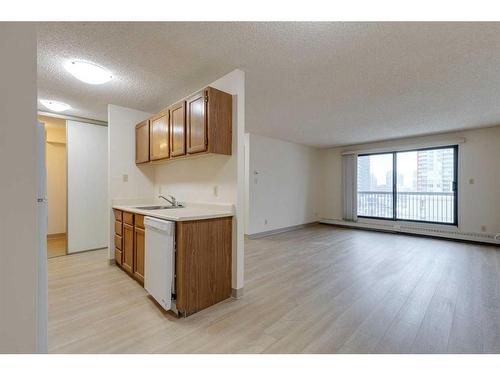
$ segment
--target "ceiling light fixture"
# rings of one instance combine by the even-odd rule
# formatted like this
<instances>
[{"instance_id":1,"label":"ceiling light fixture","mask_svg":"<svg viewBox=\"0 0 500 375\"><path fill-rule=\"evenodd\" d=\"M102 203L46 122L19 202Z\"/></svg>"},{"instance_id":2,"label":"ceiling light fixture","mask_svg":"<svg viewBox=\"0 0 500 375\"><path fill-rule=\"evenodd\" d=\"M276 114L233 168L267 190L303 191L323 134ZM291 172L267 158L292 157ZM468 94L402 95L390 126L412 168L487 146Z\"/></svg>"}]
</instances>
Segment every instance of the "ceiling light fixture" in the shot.
<instances>
[{"instance_id":1,"label":"ceiling light fixture","mask_svg":"<svg viewBox=\"0 0 500 375\"><path fill-rule=\"evenodd\" d=\"M65 103L51 100L40 100L41 104L48 109L55 112L62 112L67 110L71 108L71 106Z\"/></svg>"},{"instance_id":2,"label":"ceiling light fixture","mask_svg":"<svg viewBox=\"0 0 500 375\"><path fill-rule=\"evenodd\" d=\"M92 63L83 61L72 60L68 61L64 64L65 69L70 73L76 78L86 83L95 85L100 84L106 83L112 79L112 75L109 71L102 67Z\"/></svg>"}]
</instances>

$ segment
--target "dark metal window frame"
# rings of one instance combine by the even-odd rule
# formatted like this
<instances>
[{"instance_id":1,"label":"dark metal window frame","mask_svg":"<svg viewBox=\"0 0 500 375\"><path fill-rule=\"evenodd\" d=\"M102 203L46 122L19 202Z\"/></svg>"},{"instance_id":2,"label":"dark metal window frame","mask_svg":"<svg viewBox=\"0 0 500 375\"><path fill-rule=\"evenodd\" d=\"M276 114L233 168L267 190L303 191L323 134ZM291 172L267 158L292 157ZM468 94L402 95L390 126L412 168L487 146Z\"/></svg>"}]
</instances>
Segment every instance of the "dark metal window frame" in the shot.
<instances>
[{"instance_id":1,"label":"dark metal window frame","mask_svg":"<svg viewBox=\"0 0 500 375\"><path fill-rule=\"evenodd\" d=\"M393 213L392 218L358 215L358 218L362 218L382 220L412 222L445 225L449 225L458 226L458 149L458 145L451 145L447 146L440 146L423 148L405 149L396 151L380 152L358 154L357 157L377 155L385 155L392 154L393 160L392 182L393 186L392 192L393 200L393 205L392 209ZM419 151L424 151L439 150L441 149L453 149L454 154L453 173L452 191L454 192L453 202L454 202L453 212L454 212L453 222L440 222L420 220L404 219L397 219L397 154L401 153Z\"/></svg>"}]
</instances>

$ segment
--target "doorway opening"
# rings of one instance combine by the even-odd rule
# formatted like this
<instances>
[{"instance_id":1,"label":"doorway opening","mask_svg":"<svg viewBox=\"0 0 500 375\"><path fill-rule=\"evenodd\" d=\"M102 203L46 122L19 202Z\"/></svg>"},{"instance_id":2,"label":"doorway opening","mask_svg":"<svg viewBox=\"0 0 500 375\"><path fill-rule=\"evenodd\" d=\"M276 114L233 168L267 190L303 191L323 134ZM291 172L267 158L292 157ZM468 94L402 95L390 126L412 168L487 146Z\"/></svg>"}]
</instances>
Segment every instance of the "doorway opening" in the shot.
<instances>
[{"instance_id":1,"label":"doorway opening","mask_svg":"<svg viewBox=\"0 0 500 375\"><path fill-rule=\"evenodd\" d=\"M47 257L52 258L65 255L67 254L67 151L66 128L66 120L62 119L45 116L39 116L38 121L44 124L45 132L46 167L47 181L48 214L47 247Z\"/></svg>"},{"instance_id":2,"label":"doorway opening","mask_svg":"<svg viewBox=\"0 0 500 375\"><path fill-rule=\"evenodd\" d=\"M44 126L45 134L45 164L48 214L47 223L47 258L52 258L90 250L106 248L108 236L107 181L107 126L103 125L50 116L40 113L37 120Z\"/></svg>"}]
</instances>

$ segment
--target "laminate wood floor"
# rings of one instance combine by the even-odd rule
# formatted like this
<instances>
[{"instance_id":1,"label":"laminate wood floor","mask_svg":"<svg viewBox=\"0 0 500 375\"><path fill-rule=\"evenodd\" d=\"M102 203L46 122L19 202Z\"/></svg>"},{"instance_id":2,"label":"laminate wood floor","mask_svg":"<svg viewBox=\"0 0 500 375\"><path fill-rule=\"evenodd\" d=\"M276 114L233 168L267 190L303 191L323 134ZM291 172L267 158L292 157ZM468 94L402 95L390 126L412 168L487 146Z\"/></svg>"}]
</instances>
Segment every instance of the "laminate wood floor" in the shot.
<instances>
[{"instance_id":1,"label":"laminate wood floor","mask_svg":"<svg viewBox=\"0 0 500 375\"><path fill-rule=\"evenodd\" d=\"M66 254L66 236L62 236L60 237L52 238L48 238L47 241L47 257L50 258L67 255Z\"/></svg>"},{"instance_id":2,"label":"laminate wood floor","mask_svg":"<svg viewBox=\"0 0 500 375\"><path fill-rule=\"evenodd\" d=\"M324 225L317 226L245 242L245 296L240 300L230 299L184 319L178 319L162 311L146 294L144 289L115 266L107 265L106 249L49 259L49 352L54 353L500 353L500 252L498 247L453 242L441 240L347 229Z\"/></svg>"}]
</instances>

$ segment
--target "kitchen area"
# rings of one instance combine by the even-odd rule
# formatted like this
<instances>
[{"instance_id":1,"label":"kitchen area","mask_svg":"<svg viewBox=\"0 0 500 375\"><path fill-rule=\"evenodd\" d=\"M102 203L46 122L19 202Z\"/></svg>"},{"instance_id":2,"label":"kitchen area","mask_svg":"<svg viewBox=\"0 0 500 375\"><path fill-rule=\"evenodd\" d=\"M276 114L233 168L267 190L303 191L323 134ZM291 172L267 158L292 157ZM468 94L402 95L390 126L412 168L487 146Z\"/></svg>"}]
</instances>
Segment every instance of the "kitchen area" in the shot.
<instances>
[{"instance_id":1,"label":"kitchen area","mask_svg":"<svg viewBox=\"0 0 500 375\"><path fill-rule=\"evenodd\" d=\"M110 265L117 267L145 289L158 308L172 313L178 317L186 317L231 297L240 298L243 292L243 167L244 74L237 70L153 114L113 105L108 105L110 235L108 257Z\"/></svg>"}]
</instances>

